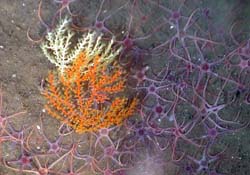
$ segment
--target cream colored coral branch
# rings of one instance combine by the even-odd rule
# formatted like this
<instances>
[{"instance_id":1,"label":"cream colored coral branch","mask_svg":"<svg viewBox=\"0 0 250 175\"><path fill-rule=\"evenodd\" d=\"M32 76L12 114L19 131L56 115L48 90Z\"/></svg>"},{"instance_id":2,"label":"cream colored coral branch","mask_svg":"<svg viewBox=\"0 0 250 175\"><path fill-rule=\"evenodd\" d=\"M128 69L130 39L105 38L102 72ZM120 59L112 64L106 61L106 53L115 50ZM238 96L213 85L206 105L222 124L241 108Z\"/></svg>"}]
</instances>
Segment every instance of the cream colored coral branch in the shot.
<instances>
[{"instance_id":1,"label":"cream colored coral branch","mask_svg":"<svg viewBox=\"0 0 250 175\"><path fill-rule=\"evenodd\" d=\"M51 63L55 64L59 68L59 72L63 74L65 69L72 63L74 59L76 59L79 54L84 51L87 55L88 61L90 63L93 57L97 55L101 56L100 62L101 60L104 64L108 64L121 52L121 47L115 50L117 51L112 51L112 46L114 42L113 38L107 45L101 41L102 39L102 34L98 34L97 32L93 31L89 31L77 40L76 44L72 44L75 33L69 28L70 20L67 18L65 18L60 21L58 26L52 31L48 33L45 39L41 45L42 50L45 55ZM90 65L85 65L88 66Z\"/></svg>"}]
</instances>

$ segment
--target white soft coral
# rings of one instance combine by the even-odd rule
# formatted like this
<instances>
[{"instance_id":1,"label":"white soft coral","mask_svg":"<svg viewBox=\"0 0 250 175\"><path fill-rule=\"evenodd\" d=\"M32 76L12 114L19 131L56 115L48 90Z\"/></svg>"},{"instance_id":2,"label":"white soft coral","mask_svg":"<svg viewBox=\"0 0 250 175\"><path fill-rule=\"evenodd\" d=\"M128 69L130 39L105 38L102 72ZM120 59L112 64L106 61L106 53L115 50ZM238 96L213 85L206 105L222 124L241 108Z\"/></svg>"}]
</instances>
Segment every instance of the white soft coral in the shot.
<instances>
[{"instance_id":1,"label":"white soft coral","mask_svg":"<svg viewBox=\"0 0 250 175\"><path fill-rule=\"evenodd\" d=\"M83 35L78 41L76 45L71 43L72 39L75 34L69 27L70 21L68 18L63 18L60 22L58 26L52 31L48 33L43 42L41 46L43 52L50 62L56 65L61 73L63 74L65 69L72 63L74 59L76 59L79 54L84 51L90 62L94 55L100 54L102 58L101 61L109 63L121 52L121 48L117 49L114 53L112 50L112 46L114 42L113 38L107 46L101 41L102 35L98 35L95 31L90 31Z\"/></svg>"}]
</instances>

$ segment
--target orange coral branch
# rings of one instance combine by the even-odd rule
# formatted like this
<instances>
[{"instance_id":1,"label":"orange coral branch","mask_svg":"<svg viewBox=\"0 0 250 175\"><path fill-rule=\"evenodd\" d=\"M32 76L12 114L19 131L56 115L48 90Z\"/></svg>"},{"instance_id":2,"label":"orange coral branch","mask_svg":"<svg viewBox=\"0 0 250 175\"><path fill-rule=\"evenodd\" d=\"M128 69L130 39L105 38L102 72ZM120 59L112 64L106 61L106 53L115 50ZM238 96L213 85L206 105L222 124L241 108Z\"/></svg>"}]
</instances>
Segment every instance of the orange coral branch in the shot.
<instances>
[{"instance_id":1,"label":"orange coral branch","mask_svg":"<svg viewBox=\"0 0 250 175\"><path fill-rule=\"evenodd\" d=\"M125 72L120 66L114 63L104 64L100 55L94 55L90 62L88 61L86 52L81 52L73 62L72 65L65 70L64 74L57 73L48 75L48 86L46 90L43 94L47 100L46 111L52 116L66 123L76 130L79 133L89 131L96 131L99 129L121 124L123 120L132 115L136 108L138 100L135 97L130 103L128 98L122 95L125 89Z\"/></svg>"}]
</instances>

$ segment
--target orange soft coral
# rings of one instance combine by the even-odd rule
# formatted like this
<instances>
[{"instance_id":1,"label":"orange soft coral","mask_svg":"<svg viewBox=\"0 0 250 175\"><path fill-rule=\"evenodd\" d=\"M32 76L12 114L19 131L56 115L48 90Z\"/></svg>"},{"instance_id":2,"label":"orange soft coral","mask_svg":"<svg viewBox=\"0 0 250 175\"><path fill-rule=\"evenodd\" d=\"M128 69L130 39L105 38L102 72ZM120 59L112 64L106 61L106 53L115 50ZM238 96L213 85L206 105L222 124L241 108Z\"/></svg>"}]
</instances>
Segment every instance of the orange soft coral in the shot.
<instances>
[{"instance_id":1,"label":"orange soft coral","mask_svg":"<svg viewBox=\"0 0 250 175\"><path fill-rule=\"evenodd\" d=\"M121 67L114 62L108 64L103 61L101 54L92 55L92 59L88 59L88 54L83 51L78 56L72 63L72 65L65 70L64 74L56 73L50 73L48 77L48 86L44 93L44 95L47 100L46 109L50 115L64 122L74 128L76 132L80 133L88 131L96 131L99 129L121 124L123 120L132 115L135 110L137 103L137 99L135 98L131 101L126 97L124 96L125 84L125 72Z\"/></svg>"}]
</instances>

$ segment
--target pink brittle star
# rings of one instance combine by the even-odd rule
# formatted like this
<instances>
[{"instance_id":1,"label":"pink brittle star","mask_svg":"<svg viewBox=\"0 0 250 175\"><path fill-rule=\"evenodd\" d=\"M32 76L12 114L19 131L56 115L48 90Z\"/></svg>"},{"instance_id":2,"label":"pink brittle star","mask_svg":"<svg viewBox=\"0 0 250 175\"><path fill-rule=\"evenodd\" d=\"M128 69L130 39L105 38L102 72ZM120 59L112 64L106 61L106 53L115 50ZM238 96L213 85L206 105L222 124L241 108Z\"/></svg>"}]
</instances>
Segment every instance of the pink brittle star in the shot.
<instances>
[{"instance_id":1,"label":"pink brittle star","mask_svg":"<svg viewBox=\"0 0 250 175\"><path fill-rule=\"evenodd\" d=\"M209 152L209 148L211 145L211 143L208 143L204 149L202 153L202 157L199 159L197 159L189 155L187 155L187 158L192 161L199 166L196 169L196 173L206 172L210 172L209 166L211 163L216 161L222 158L222 154L224 153L226 149L225 149L220 152L213 155L212 156Z\"/></svg>"},{"instance_id":2,"label":"pink brittle star","mask_svg":"<svg viewBox=\"0 0 250 175\"><path fill-rule=\"evenodd\" d=\"M118 12L126 7L129 2L129 1L124 4L115 10L110 13L110 14L106 16L101 19L100 18L102 12L106 12L108 10L103 10L103 7L106 0L102 0L100 4L99 8L95 16L95 20L93 22L92 26L88 27L84 27L76 25L77 24L72 24L74 29L78 31L82 31L82 32L86 31L90 29L93 29L102 33L106 33L110 34L113 38L114 35L111 30L106 27L105 24L108 20Z\"/></svg>"},{"instance_id":3,"label":"pink brittle star","mask_svg":"<svg viewBox=\"0 0 250 175\"><path fill-rule=\"evenodd\" d=\"M22 143L15 144L16 148L20 147L20 152L21 152L18 158L16 160L15 158L11 160L6 160L4 157L3 162L4 166L16 172L27 172L31 171L33 167L32 165L33 161L33 157L34 157L30 151L25 148L24 142L20 142Z\"/></svg>"},{"instance_id":4,"label":"pink brittle star","mask_svg":"<svg viewBox=\"0 0 250 175\"><path fill-rule=\"evenodd\" d=\"M58 156L59 158L60 153L67 151L68 148L62 146L63 144L62 145L62 141L64 137L65 136L61 135L57 136L55 140L53 141L52 141L47 137L45 133L44 133L46 129L45 130L44 125L42 120L42 116L40 116L40 125L37 125L36 130L37 134L40 139L40 143L42 141L44 144L44 140L48 147L48 150L46 151L48 155L53 154L54 156L54 154ZM41 137L43 138L40 138Z\"/></svg>"},{"instance_id":5,"label":"pink brittle star","mask_svg":"<svg viewBox=\"0 0 250 175\"><path fill-rule=\"evenodd\" d=\"M96 148L99 143L100 145L100 143L102 139L106 139L111 145L114 145L114 143L110 137L109 134L110 136L111 131L112 131L119 128L119 126L114 126L110 128L103 128L99 130L97 134L96 133L92 133L96 138L95 144L94 147Z\"/></svg>"},{"instance_id":6,"label":"pink brittle star","mask_svg":"<svg viewBox=\"0 0 250 175\"><path fill-rule=\"evenodd\" d=\"M126 165L122 163L121 158L125 155L133 155L133 152L128 150L119 150L119 147L120 149L122 139L120 138L115 144L117 145L107 145L107 146L100 143L100 146L103 151L103 153L98 159L99 162L106 161L110 161L114 162L111 164L115 164L114 163L118 166L124 166Z\"/></svg>"},{"instance_id":7,"label":"pink brittle star","mask_svg":"<svg viewBox=\"0 0 250 175\"><path fill-rule=\"evenodd\" d=\"M77 1L75 0L54 0L54 2L61 5L60 9L58 11L57 9L56 16L59 12L59 16L61 19L62 15L62 11L65 9L67 9L68 13L72 16L77 16L71 12L70 5L71 3Z\"/></svg>"},{"instance_id":8,"label":"pink brittle star","mask_svg":"<svg viewBox=\"0 0 250 175\"><path fill-rule=\"evenodd\" d=\"M194 92L194 93L201 101L200 107L198 109L197 107L193 105L193 106L200 114L200 118L203 122L207 122L211 124L215 127L221 130L225 130L229 131L226 127L225 129L225 125L234 125L239 126L240 124L240 128L242 128L246 127L249 123L247 122L243 124L241 124L238 122L236 122L238 119L240 113L239 112L233 121L223 119L219 114L220 110L221 111L233 102L233 101L227 104L220 104L220 100L223 93L223 90L227 84L227 81L224 81L221 88L219 92L216 96L213 103L211 105L211 101L210 104L206 99L206 90L208 82L208 78L205 84L205 88L204 86L203 91L200 95L195 89Z\"/></svg>"},{"instance_id":9,"label":"pink brittle star","mask_svg":"<svg viewBox=\"0 0 250 175\"><path fill-rule=\"evenodd\" d=\"M176 160L175 157L176 149L178 140L181 139L199 148L203 146L202 145L195 142L191 139L186 136L192 131L192 130L195 126L196 122L194 121L190 121L185 124L185 123L184 119L183 122L180 124L178 124L176 117L175 109L179 99L179 91L176 95L175 102L174 100L173 105L170 109L167 114L168 115L170 116L172 121L173 121L174 126L173 127L169 127L164 130L164 134L169 135L172 137L173 137L172 148L172 160L176 161L178 161L182 159L183 158L185 154L184 153Z\"/></svg>"}]
</instances>

